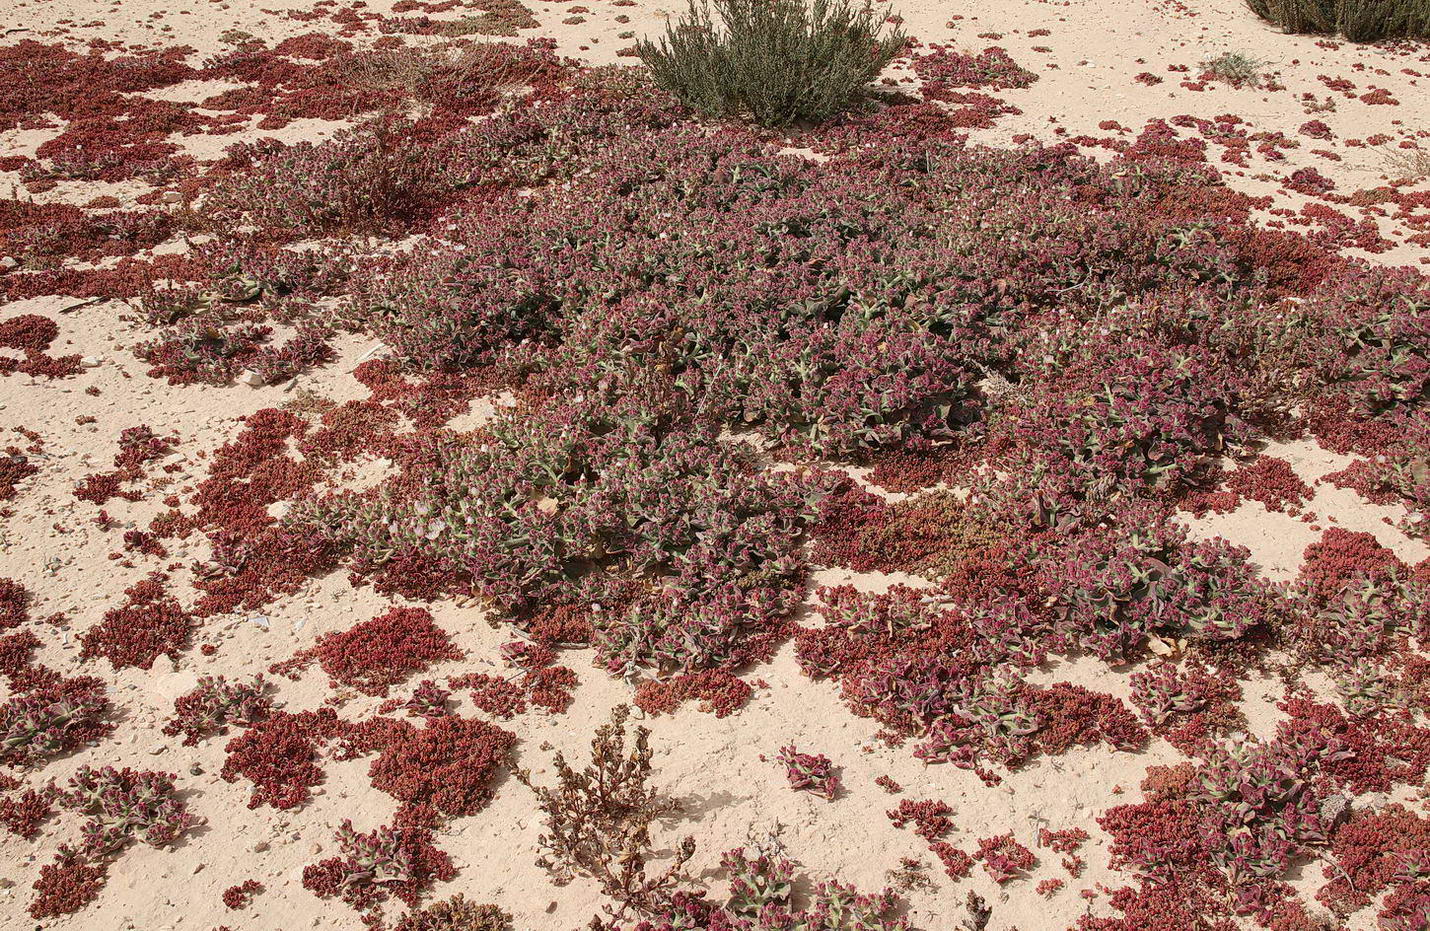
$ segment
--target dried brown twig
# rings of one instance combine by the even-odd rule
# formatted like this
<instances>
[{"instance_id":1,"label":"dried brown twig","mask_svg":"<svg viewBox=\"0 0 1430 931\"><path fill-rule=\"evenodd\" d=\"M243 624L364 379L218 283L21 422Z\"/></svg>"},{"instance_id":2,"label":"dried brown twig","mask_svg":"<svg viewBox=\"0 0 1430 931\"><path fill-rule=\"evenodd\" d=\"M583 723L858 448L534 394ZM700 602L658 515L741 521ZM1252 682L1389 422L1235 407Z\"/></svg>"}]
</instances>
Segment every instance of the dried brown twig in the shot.
<instances>
[{"instance_id":1,"label":"dried brown twig","mask_svg":"<svg viewBox=\"0 0 1430 931\"><path fill-rule=\"evenodd\" d=\"M559 885L579 873L597 879L604 893L620 905L612 914L619 916L629 910L649 914L662 907L685 879L684 867L695 851L694 838L684 838L671 864L658 874L648 874L646 864L652 856L650 827L658 820L678 812L679 804L649 785L651 753L648 745L649 729L636 727L633 744L627 752L629 707L621 705L613 709L611 721L598 729L592 742L591 763L578 772L558 752L553 760L557 778L554 787L535 786L526 770L517 771L516 778L535 792L545 817L546 832L539 839L543 854L536 864L552 871Z\"/></svg>"}]
</instances>

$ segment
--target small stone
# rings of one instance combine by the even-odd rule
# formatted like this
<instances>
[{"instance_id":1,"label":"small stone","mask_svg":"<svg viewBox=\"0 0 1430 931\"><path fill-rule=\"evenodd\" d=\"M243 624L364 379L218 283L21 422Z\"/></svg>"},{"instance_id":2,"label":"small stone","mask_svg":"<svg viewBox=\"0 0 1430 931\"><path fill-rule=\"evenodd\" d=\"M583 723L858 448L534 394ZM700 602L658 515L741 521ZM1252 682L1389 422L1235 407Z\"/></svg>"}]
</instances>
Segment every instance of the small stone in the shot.
<instances>
[{"instance_id":1,"label":"small stone","mask_svg":"<svg viewBox=\"0 0 1430 931\"><path fill-rule=\"evenodd\" d=\"M161 202L171 204L182 202L183 197L181 193L177 191L166 191L161 196Z\"/></svg>"},{"instance_id":2,"label":"small stone","mask_svg":"<svg viewBox=\"0 0 1430 931\"><path fill-rule=\"evenodd\" d=\"M0 266L8 270L18 267L19 263L16 259L10 256L5 256L0 259Z\"/></svg>"},{"instance_id":3,"label":"small stone","mask_svg":"<svg viewBox=\"0 0 1430 931\"><path fill-rule=\"evenodd\" d=\"M237 383L246 385L255 388L262 387L267 384L267 380L262 376L251 370L244 370L234 379Z\"/></svg>"},{"instance_id":4,"label":"small stone","mask_svg":"<svg viewBox=\"0 0 1430 931\"><path fill-rule=\"evenodd\" d=\"M260 853L268 851L270 848L270 844L266 841L260 841L251 846L251 851L255 853Z\"/></svg>"}]
</instances>

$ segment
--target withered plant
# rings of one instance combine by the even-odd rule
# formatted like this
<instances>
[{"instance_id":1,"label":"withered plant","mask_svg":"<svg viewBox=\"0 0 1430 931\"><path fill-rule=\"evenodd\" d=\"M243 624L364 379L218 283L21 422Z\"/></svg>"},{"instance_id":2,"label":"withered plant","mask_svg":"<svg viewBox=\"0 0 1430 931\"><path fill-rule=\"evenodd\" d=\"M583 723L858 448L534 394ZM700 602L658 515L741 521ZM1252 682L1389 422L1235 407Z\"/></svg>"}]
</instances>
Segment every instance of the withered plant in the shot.
<instances>
[{"instance_id":1,"label":"withered plant","mask_svg":"<svg viewBox=\"0 0 1430 931\"><path fill-rule=\"evenodd\" d=\"M612 918L632 912L652 914L669 901L685 878L684 866L696 850L693 837L683 839L672 862L658 873L647 872L647 862L653 858L651 825L679 811L679 804L649 784L652 754L648 743L649 729L636 726L633 737L628 727L630 707L619 704L612 712L611 721L597 729L591 745L591 761L584 770L576 771L558 751L552 762L557 776L555 787L537 786L526 769L517 771L516 778L534 791L545 818L546 831L538 840L543 852L536 864L551 871L558 884L564 884L577 874L589 875L600 883L603 893L617 902Z\"/></svg>"}]
</instances>

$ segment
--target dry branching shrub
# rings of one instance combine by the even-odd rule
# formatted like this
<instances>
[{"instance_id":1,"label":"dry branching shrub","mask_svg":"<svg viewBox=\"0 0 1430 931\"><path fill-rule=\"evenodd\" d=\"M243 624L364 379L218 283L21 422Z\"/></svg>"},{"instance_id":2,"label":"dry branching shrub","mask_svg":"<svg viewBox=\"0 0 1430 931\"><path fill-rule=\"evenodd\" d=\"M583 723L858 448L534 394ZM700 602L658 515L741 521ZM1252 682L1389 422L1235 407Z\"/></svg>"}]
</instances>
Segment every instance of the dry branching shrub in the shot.
<instances>
[{"instance_id":1,"label":"dry branching shrub","mask_svg":"<svg viewBox=\"0 0 1430 931\"><path fill-rule=\"evenodd\" d=\"M1262 69L1267 63L1241 52L1237 51L1222 54L1201 64L1202 73L1239 87L1244 86L1257 87L1260 83Z\"/></svg>"},{"instance_id":2,"label":"dry branching shrub","mask_svg":"<svg viewBox=\"0 0 1430 931\"><path fill-rule=\"evenodd\" d=\"M684 878L684 866L696 850L693 837L685 837L669 867L651 876L645 867L652 855L650 829L655 822L678 811L678 803L649 785L652 754L648 745L649 729L637 726L632 742L627 726L630 708L621 704L613 710L610 723L599 727L592 742L591 762L583 771L575 771L558 751L552 762L558 778L554 787L535 786L528 771L517 771L516 778L534 791L545 818L546 833L538 839L544 853L536 864L551 871L557 884L564 884L577 874L589 875L600 883L604 894L618 902L613 918L631 912L651 914L667 903Z\"/></svg>"},{"instance_id":3,"label":"dry branching shrub","mask_svg":"<svg viewBox=\"0 0 1430 931\"><path fill-rule=\"evenodd\" d=\"M658 44L644 39L636 48L658 84L691 107L706 114L747 117L764 126L778 127L801 121L819 123L848 108L904 46L905 38L897 28L884 35L882 20L867 3L858 9L846 0L780 0L712 0L697 0L691 0L687 16L669 27Z\"/></svg>"},{"instance_id":4,"label":"dry branching shrub","mask_svg":"<svg viewBox=\"0 0 1430 931\"><path fill-rule=\"evenodd\" d=\"M495 905L487 904L478 904L468 901L459 893L451 898L405 915L397 924L394 931L515 931L511 916Z\"/></svg>"},{"instance_id":5,"label":"dry branching shrub","mask_svg":"<svg viewBox=\"0 0 1430 931\"><path fill-rule=\"evenodd\" d=\"M346 60L343 66L346 76L353 85L380 94L390 94L415 102L421 112L428 112L454 94L471 93L492 94L511 89L521 84L527 76L507 47L487 42L478 43L460 42L419 48L408 46L391 49L374 49Z\"/></svg>"},{"instance_id":6,"label":"dry branching shrub","mask_svg":"<svg viewBox=\"0 0 1430 931\"><path fill-rule=\"evenodd\" d=\"M1386 149L1385 154L1386 167L1400 178L1411 180L1430 178L1430 150L1416 148L1412 149Z\"/></svg>"}]
</instances>

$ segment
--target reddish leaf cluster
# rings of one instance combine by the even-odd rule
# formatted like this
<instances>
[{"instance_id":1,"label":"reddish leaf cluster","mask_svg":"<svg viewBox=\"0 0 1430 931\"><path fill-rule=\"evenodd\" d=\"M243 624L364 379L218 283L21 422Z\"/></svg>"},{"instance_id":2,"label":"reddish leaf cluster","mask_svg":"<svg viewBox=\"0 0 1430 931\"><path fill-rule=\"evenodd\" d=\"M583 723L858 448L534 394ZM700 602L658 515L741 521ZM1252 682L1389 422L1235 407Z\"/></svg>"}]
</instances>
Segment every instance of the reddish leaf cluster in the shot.
<instances>
[{"instance_id":1,"label":"reddish leaf cluster","mask_svg":"<svg viewBox=\"0 0 1430 931\"><path fill-rule=\"evenodd\" d=\"M988 550L997 543L998 532L973 516L954 493L932 492L891 505L848 480L823 502L819 520L814 527L811 559L822 564L844 566L856 571L905 572L936 578L945 577L959 561Z\"/></svg>"},{"instance_id":2,"label":"reddish leaf cluster","mask_svg":"<svg viewBox=\"0 0 1430 931\"><path fill-rule=\"evenodd\" d=\"M38 834L40 824L52 814L54 800L59 795L52 783L37 790L27 787L17 798L6 797L0 800L0 822L12 833L27 840L32 839Z\"/></svg>"},{"instance_id":3,"label":"reddish leaf cluster","mask_svg":"<svg viewBox=\"0 0 1430 931\"><path fill-rule=\"evenodd\" d=\"M932 842L946 835L954 826L950 816L954 811L947 803L937 800L925 800L917 802L906 799L901 801L897 808L887 811L886 815L896 827L901 828L910 823L915 824L915 833L926 840Z\"/></svg>"},{"instance_id":4,"label":"reddish leaf cluster","mask_svg":"<svg viewBox=\"0 0 1430 931\"><path fill-rule=\"evenodd\" d=\"M841 780L835 772L831 759L821 754L800 753L793 744L781 748L777 761L785 767L787 781L794 790L808 790L830 801L835 799L841 788Z\"/></svg>"},{"instance_id":5,"label":"reddish leaf cluster","mask_svg":"<svg viewBox=\"0 0 1430 931\"><path fill-rule=\"evenodd\" d=\"M238 910L246 908L253 898L264 891L264 886L259 881L252 879L247 879L243 883L226 888L222 895L222 900L227 908L231 910Z\"/></svg>"},{"instance_id":6,"label":"reddish leaf cluster","mask_svg":"<svg viewBox=\"0 0 1430 931\"><path fill-rule=\"evenodd\" d=\"M199 511L191 518L178 518L170 532L180 533L196 527L206 533L212 542L213 558L193 584L205 594L195 606L195 614L204 615L260 606L279 593L290 591L333 564L332 547L322 538L279 524L267 508L310 489L316 477L314 468L287 455L287 442L305 436L308 425L294 413L267 408L248 417L239 436L212 454L208 476L200 483L192 499Z\"/></svg>"},{"instance_id":7,"label":"reddish leaf cluster","mask_svg":"<svg viewBox=\"0 0 1430 931\"><path fill-rule=\"evenodd\" d=\"M875 718L897 733L922 735L926 741L915 750L920 757L973 769L988 782L1001 778L981 765L984 758L1015 766L1036 752L1063 753L1073 745L1103 742L1121 750L1145 746L1146 733L1132 713L1115 698L1061 682L1045 689L1024 682L1016 670L1046 655L1035 638L1050 626L1004 592L993 599L950 608L936 606L950 601L899 585L874 596L846 587L819 589L826 626L796 632L796 654L806 675L840 678L846 700L855 712ZM978 589L964 589L966 598Z\"/></svg>"},{"instance_id":8,"label":"reddish leaf cluster","mask_svg":"<svg viewBox=\"0 0 1430 931\"><path fill-rule=\"evenodd\" d=\"M924 82L924 95L932 99L943 99L947 88L990 88L994 89L1025 88L1037 80L1037 76L1015 63L1004 48L990 47L977 54L959 52L952 49L932 46L932 52L914 57L913 65L915 72Z\"/></svg>"},{"instance_id":9,"label":"reddish leaf cluster","mask_svg":"<svg viewBox=\"0 0 1430 931\"><path fill-rule=\"evenodd\" d=\"M1313 495L1313 490L1300 478L1286 461L1275 457L1262 455L1248 465L1241 466L1228 477L1227 488L1245 498L1260 501L1271 511L1280 512L1290 510L1294 513L1296 509Z\"/></svg>"},{"instance_id":10,"label":"reddish leaf cluster","mask_svg":"<svg viewBox=\"0 0 1430 931\"><path fill-rule=\"evenodd\" d=\"M1206 746L1213 738L1232 731L1245 723L1235 703L1241 699L1241 687L1230 669L1211 669L1193 662L1179 666L1169 663L1159 663L1131 675L1132 700L1153 732L1186 753L1193 753Z\"/></svg>"},{"instance_id":11,"label":"reddish leaf cluster","mask_svg":"<svg viewBox=\"0 0 1430 931\"><path fill-rule=\"evenodd\" d=\"M978 849L973 855L974 859L982 863L984 869L992 879L1000 885L1020 876L1036 864L1036 858L1031 851L1016 841L1011 833L978 839Z\"/></svg>"},{"instance_id":12,"label":"reddish leaf cluster","mask_svg":"<svg viewBox=\"0 0 1430 931\"><path fill-rule=\"evenodd\" d=\"M428 720L421 730L406 724L394 728L390 740L370 767L369 774L374 787L391 795L408 806L429 805L441 812L453 816L470 815L483 808L492 797L492 783L499 768L505 764L516 739L512 734L485 722L448 716Z\"/></svg>"},{"instance_id":13,"label":"reddish leaf cluster","mask_svg":"<svg viewBox=\"0 0 1430 931\"><path fill-rule=\"evenodd\" d=\"M505 719L509 719L526 711L526 689L521 685L498 676L481 673L469 673L449 680L448 684L453 688L469 689L472 702L480 711Z\"/></svg>"},{"instance_id":14,"label":"reddish leaf cluster","mask_svg":"<svg viewBox=\"0 0 1430 931\"><path fill-rule=\"evenodd\" d=\"M1075 853L1089 837L1088 833L1080 828L1070 828L1056 831L1041 827L1038 837L1038 846L1051 849L1058 853L1069 854Z\"/></svg>"},{"instance_id":15,"label":"reddish leaf cluster","mask_svg":"<svg viewBox=\"0 0 1430 931\"><path fill-rule=\"evenodd\" d=\"M345 821L337 833L342 854L304 867L302 884L320 898L338 898L360 911L369 912L394 895L410 906L416 907L421 895L436 881L448 881L457 874L449 857L433 845L431 831L415 826L381 827L367 834L355 831L350 821Z\"/></svg>"},{"instance_id":16,"label":"reddish leaf cluster","mask_svg":"<svg viewBox=\"0 0 1430 931\"><path fill-rule=\"evenodd\" d=\"M41 867L39 875L33 886L37 893L28 910L31 917L37 919L53 918L78 912L97 897L107 878L107 868L103 861L91 862L78 852L62 845L54 861Z\"/></svg>"},{"instance_id":17,"label":"reddish leaf cluster","mask_svg":"<svg viewBox=\"0 0 1430 931\"><path fill-rule=\"evenodd\" d=\"M192 628L192 619L168 593L162 576L152 576L126 590L126 602L119 607L106 611L101 622L88 629L81 637L81 660L104 656L114 668L133 667L147 670L161 653L176 660L187 645Z\"/></svg>"},{"instance_id":18,"label":"reddish leaf cluster","mask_svg":"<svg viewBox=\"0 0 1430 931\"><path fill-rule=\"evenodd\" d=\"M211 677L200 677L195 688L175 699L174 714L163 728L163 733L170 736L184 734L184 746L193 746L211 733L225 733L228 725L252 726L267 717L272 709L272 701L264 694L266 686L260 675L249 681L228 682L223 676Z\"/></svg>"},{"instance_id":19,"label":"reddish leaf cluster","mask_svg":"<svg viewBox=\"0 0 1430 931\"><path fill-rule=\"evenodd\" d=\"M141 496L137 490L121 490L121 485L134 482L143 476L143 467L146 463L163 457L170 452L178 437L159 437L149 427L140 425L122 431L119 442L120 450L114 458L115 469L110 472L93 474L85 478L74 490L75 497L101 506L114 497L136 502Z\"/></svg>"},{"instance_id":20,"label":"reddish leaf cluster","mask_svg":"<svg viewBox=\"0 0 1430 931\"><path fill-rule=\"evenodd\" d=\"M293 713L278 711L229 741L225 748L227 756L220 774L225 781L235 782L242 776L254 786L248 805L252 809L265 804L284 810L298 807L310 799L312 787L322 782L324 774L319 762L321 749L330 741L344 734L344 726L331 708Z\"/></svg>"},{"instance_id":21,"label":"reddish leaf cluster","mask_svg":"<svg viewBox=\"0 0 1430 931\"><path fill-rule=\"evenodd\" d=\"M19 582L9 578L0 580L0 630L10 629L19 626L29 619L28 609L31 599L29 591Z\"/></svg>"},{"instance_id":22,"label":"reddish leaf cluster","mask_svg":"<svg viewBox=\"0 0 1430 931\"><path fill-rule=\"evenodd\" d=\"M80 370L80 356L72 355L56 358L47 355L46 351L59 333L58 325L52 319L36 314L24 314L0 322L0 348L17 350L24 353L24 359L15 359L7 355L0 355L0 375L8 375L16 372L37 377L58 378L71 376Z\"/></svg>"},{"instance_id":23,"label":"reddish leaf cluster","mask_svg":"<svg viewBox=\"0 0 1430 931\"><path fill-rule=\"evenodd\" d=\"M741 678L724 669L709 669L678 675L664 681L650 680L637 687L633 702L648 714L672 713L682 703L688 700L698 700L700 710L711 712L719 719L734 713L745 705L753 694L753 688Z\"/></svg>"},{"instance_id":24,"label":"reddish leaf cluster","mask_svg":"<svg viewBox=\"0 0 1430 931\"><path fill-rule=\"evenodd\" d=\"M1136 751L1146 746L1148 738L1146 731L1122 701L1109 694L1095 692L1084 687L1065 683L1055 683L1036 695L1032 703L1035 714L1045 722L1038 734L1038 746L1048 754L1060 754L1074 746L1092 746L1103 742L1119 750Z\"/></svg>"},{"instance_id":25,"label":"reddish leaf cluster","mask_svg":"<svg viewBox=\"0 0 1430 931\"><path fill-rule=\"evenodd\" d=\"M334 683L350 686L370 695L386 695L389 688L416 673L424 672L435 662L460 659L464 653L453 646L447 633L439 627L427 609L394 607L382 614L342 632L325 634L319 637L311 652Z\"/></svg>"},{"instance_id":26,"label":"reddish leaf cluster","mask_svg":"<svg viewBox=\"0 0 1430 931\"><path fill-rule=\"evenodd\" d=\"M113 724L107 720L110 707L103 682L93 677L63 678L48 670L26 670L31 681L23 681L23 690L0 707L0 764L13 766L37 763L47 758L69 752L85 743L98 740L113 731Z\"/></svg>"}]
</instances>

